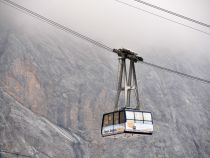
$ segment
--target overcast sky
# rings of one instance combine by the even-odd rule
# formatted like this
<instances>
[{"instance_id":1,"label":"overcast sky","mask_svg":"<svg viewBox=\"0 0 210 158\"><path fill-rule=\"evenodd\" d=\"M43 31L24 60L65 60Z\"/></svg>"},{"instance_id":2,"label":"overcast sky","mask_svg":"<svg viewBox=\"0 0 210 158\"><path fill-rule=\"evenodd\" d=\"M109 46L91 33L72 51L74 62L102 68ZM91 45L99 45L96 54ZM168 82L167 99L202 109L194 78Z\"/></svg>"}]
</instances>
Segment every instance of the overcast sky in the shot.
<instances>
[{"instance_id":1,"label":"overcast sky","mask_svg":"<svg viewBox=\"0 0 210 158\"><path fill-rule=\"evenodd\" d=\"M123 47L131 49L135 51L146 52L149 48L156 49L164 48L175 49L177 53L181 52L181 53L185 52L196 53L196 50L201 50L208 55L210 51L210 36L165 20L155 16L127 6L119 3L114 0L46 0L12 0L30 9L54 20L72 29L90 37L113 48ZM145 0L145 1L184 15L201 21L210 24L210 1L208 0L152 0ZM198 25L167 14L156 10L133 1L134 0L122 0L122 1L133 5L140 8L191 26L210 33L210 29ZM17 20L21 22L21 17L26 15L20 15ZM7 11L6 6L4 11Z\"/></svg>"}]
</instances>

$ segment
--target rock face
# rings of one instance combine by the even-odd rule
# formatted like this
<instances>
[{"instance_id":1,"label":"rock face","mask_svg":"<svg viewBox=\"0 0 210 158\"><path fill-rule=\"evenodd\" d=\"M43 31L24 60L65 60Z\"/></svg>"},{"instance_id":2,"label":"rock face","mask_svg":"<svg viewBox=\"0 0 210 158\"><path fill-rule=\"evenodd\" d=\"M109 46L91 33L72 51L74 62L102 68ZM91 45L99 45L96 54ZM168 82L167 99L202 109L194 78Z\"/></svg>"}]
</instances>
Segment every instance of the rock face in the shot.
<instances>
[{"instance_id":1,"label":"rock face","mask_svg":"<svg viewBox=\"0 0 210 158\"><path fill-rule=\"evenodd\" d=\"M151 136L141 136L137 138L131 137L127 139L114 139L102 138L100 134L100 129L102 114L113 110L114 97L116 86L117 58L115 55L96 47L82 40L31 19L26 19L30 22L27 24L12 23L10 18L1 16L0 31L0 84L1 88L0 95L0 148L11 151L19 152L39 158L51 157L56 158L79 157L103 158L110 157L114 158L123 157L128 158L143 157L148 158L175 157L179 158L188 157L200 158L201 157L208 158L210 154L210 86L199 82L182 78L166 72L161 72L145 65L137 65L138 76L141 84L140 90L144 96L140 99L144 102L144 110L152 111L154 119L154 134ZM210 63L209 59L198 57L190 58L186 57L169 59L164 58L165 54L159 55L151 54L151 58L170 65L175 69L185 72L197 74L205 73L205 78L210 78L210 68L207 67ZM196 69L193 68L193 62L201 66ZM0 157L6 157L13 156L7 154L1 154ZM186 58L188 62L184 65Z\"/></svg>"},{"instance_id":2,"label":"rock face","mask_svg":"<svg viewBox=\"0 0 210 158\"><path fill-rule=\"evenodd\" d=\"M16 101L13 97L6 93L0 88L0 97L1 95L0 104L0 130L1 150L19 154L24 155L30 156L35 158L48 157L62 157L66 158L70 155L75 158L82 157L89 157L88 145L86 141L77 134L76 135L76 131L72 132L69 128L68 131L53 124L45 118L35 115L32 111L25 107L20 103ZM1 153L0 157L11 158L15 157L15 155L6 153Z\"/></svg>"}]
</instances>

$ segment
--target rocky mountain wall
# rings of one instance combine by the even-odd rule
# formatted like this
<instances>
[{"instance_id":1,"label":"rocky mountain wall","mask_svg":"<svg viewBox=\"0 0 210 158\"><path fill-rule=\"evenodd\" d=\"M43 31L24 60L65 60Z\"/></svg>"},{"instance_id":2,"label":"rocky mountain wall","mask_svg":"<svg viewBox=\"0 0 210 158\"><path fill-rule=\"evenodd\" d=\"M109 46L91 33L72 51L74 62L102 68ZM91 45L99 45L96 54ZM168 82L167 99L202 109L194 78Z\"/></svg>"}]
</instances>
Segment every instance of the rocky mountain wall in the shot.
<instances>
[{"instance_id":1,"label":"rocky mountain wall","mask_svg":"<svg viewBox=\"0 0 210 158\"><path fill-rule=\"evenodd\" d=\"M200 158L201 157L208 158L210 154L210 86L196 81L184 78L141 64L137 64L137 74L139 82L140 97L144 110L152 111L154 119L154 134L150 136L131 137L126 139L116 139L102 138L100 132L101 121L103 113L109 112L113 110L114 97L116 93L117 61L117 56L73 36L47 25L27 17L27 23L18 23L17 20L12 21L12 17L0 16L3 23L0 23L0 84L1 88L0 103L1 124L0 135L0 147L13 151L19 151L31 155L38 153L37 157L45 157L42 152L57 158L64 157L86 157L103 158L110 157L114 158L123 157L127 158L142 157L148 158L175 157L179 158L188 157ZM210 79L210 61L207 55L202 56L194 54L193 57L186 54L180 57L173 53L177 50L158 48L151 48L151 53L144 56L150 57L151 62L162 64L176 70L205 78Z\"/></svg>"}]
</instances>

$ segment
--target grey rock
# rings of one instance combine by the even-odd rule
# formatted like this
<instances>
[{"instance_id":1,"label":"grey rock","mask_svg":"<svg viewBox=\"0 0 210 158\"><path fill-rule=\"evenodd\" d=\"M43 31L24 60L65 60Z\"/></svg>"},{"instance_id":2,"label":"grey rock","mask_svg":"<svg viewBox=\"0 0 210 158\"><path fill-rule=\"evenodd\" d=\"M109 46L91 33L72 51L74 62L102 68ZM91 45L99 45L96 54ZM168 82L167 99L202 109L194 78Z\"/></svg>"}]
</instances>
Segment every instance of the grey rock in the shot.
<instances>
[{"instance_id":1,"label":"grey rock","mask_svg":"<svg viewBox=\"0 0 210 158\"><path fill-rule=\"evenodd\" d=\"M137 69L140 86L141 96L141 100L144 104L143 109L153 112L154 122L154 134L151 136L130 137L126 139L116 139L102 138L100 132L101 121L103 113L112 111L114 107L114 98L116 86L117 57L113 54L84 41L37 21L33 21L28 17L21 28L19 23L13 22L7 17L1 16L0 31L0 85L2 88L0 98L0 147L9 150L31 155L42 158L46 157L46 154L52 157L63 158L67 157L116 158L120 157L131 158L139 157L146 158L161 158L165 157L169 158L173 157L180 158L186 157L199 158L203 157L208 158L210 154L210 86L193 80L187 79L140 64L138 64ZM149 55L151 62L158 63L176 70L205 78L210 79L210 70L209 66L210 62L206 56L173 56L174 50L165 50L161 48L153 52L163 52L172 53L171 57L166 56L166 54L158 54L152 53ZM1 157L6 156L2 154Z\"/></svg>"}]
</instances>

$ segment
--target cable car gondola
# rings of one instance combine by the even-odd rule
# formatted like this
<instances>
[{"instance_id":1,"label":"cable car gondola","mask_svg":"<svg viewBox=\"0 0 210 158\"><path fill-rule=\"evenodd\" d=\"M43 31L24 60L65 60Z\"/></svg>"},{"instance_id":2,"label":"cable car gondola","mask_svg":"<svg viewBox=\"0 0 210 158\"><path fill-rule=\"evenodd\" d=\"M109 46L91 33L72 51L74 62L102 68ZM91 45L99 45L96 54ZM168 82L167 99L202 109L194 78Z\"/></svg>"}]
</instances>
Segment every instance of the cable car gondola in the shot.
<instances>
[{"instance_id":1,"label":"cable car gondola","mask_svg":"<svg viewBox=\"0 0 210 158\"><path fill-rule=\"evenodd\" d=\"M152 116L151 112L143 111L141 111L137 109L127 108L123 108L123 109L109 113L107 113L103 115L102 130L101 132L102 136L107 136L125 133L138 134L146 134L151 135L153 130L153 125Z\"/></svg>"},{"instance_id":2,"label":"cable car gondola","mask_svg":"<svg viewBox=\"0 0 210 158\"><path fill-rule=\"evenodd\" d=\"M101 133L103 137L108 136L114 136L125 133L132 134L146 134L151 135L153 132L153 121L151 112L145 111L141 111L140 108L140 100L139 102L137 83L136 76L135 67L134 63L138 61L143 61L143 58L140 57L136 54L128 50L124 49L117 49L119 50L114 49L113 51L118 54L119 58L120 66L120 71L118 81L118 85L117 94L115 102L115 110L112 112L107 113L103 114L102 124L101 129ZM137 105L135 108L131 108L130 105L130 101L131 93L132 89L135 93L136 97ZM124 95L125 105L123 108L119 109L118 104L121 91L124 91ZM129 73L127 77L126 66L126 59L127 59L131 60L130 61ZM123 80L124 84L122 85Z\"/></svg>"}]
</instances>

